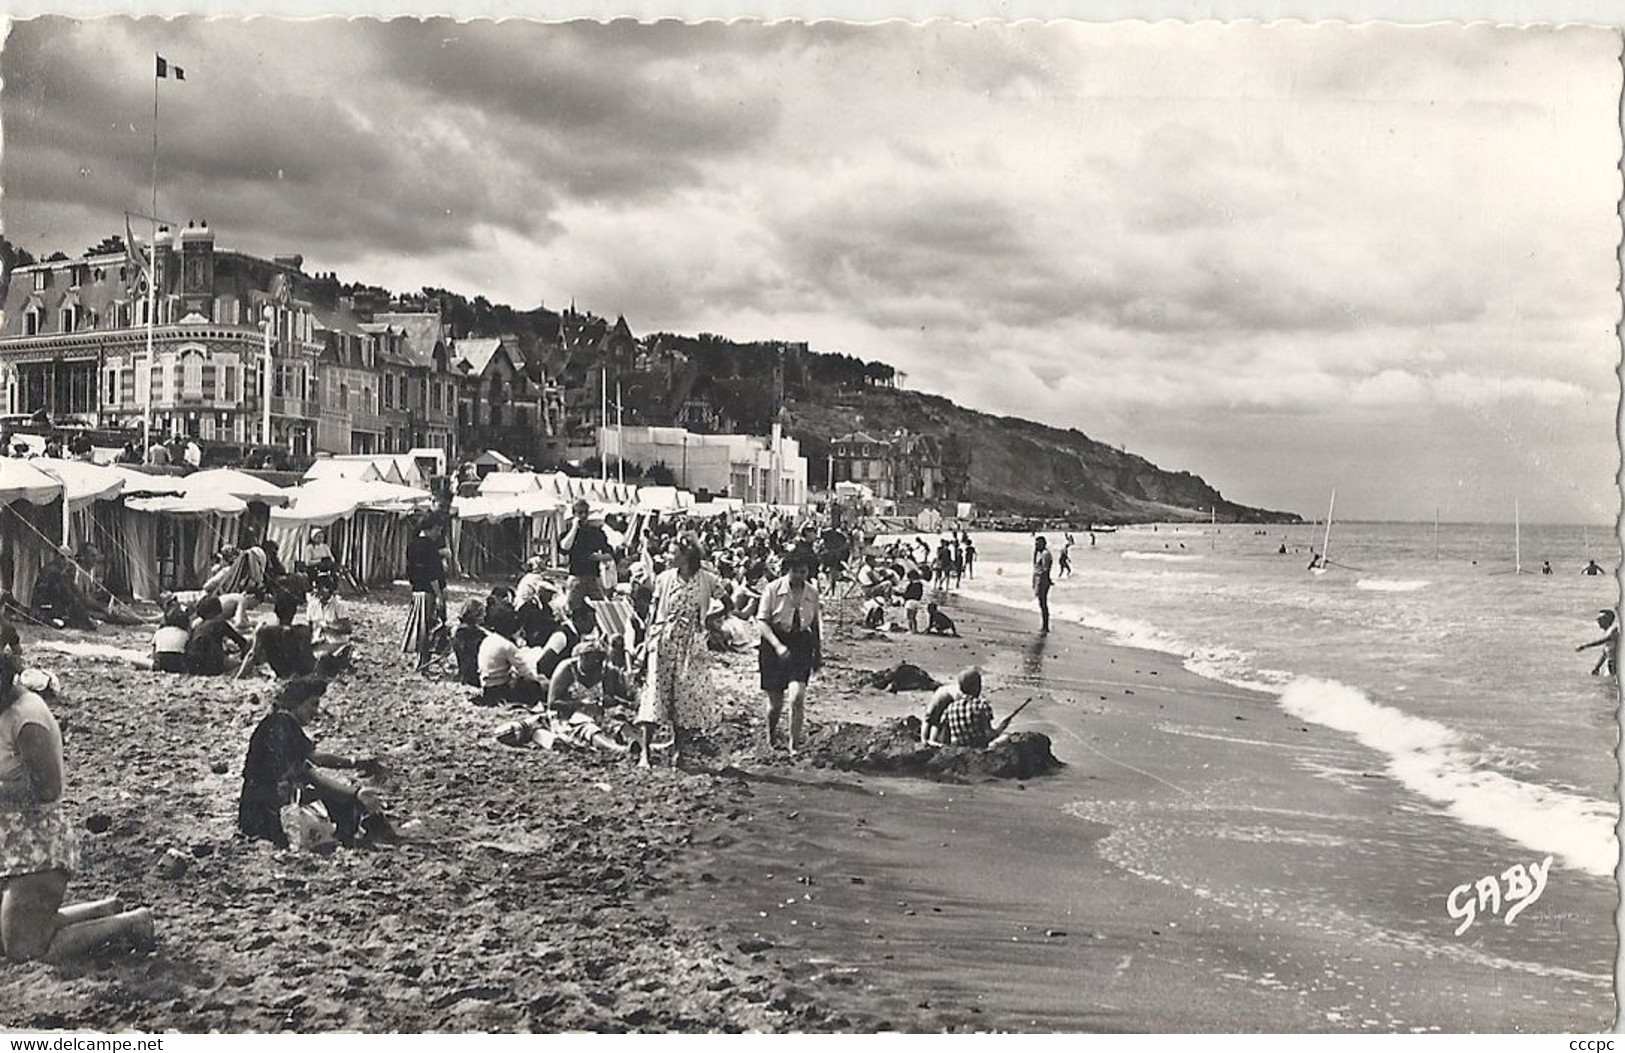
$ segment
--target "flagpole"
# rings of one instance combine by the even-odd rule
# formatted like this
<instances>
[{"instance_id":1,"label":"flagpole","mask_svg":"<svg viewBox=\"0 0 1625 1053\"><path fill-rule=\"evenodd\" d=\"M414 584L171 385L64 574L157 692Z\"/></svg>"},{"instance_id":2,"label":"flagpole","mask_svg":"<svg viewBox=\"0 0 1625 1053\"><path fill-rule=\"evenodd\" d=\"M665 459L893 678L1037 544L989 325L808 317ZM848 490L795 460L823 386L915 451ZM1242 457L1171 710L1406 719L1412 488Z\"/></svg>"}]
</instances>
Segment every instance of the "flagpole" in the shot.
<instances>
[{"instance_id":1,"label":"flagpole","mask_svg":"<svg viewBox=\"0 0 1625 1053\"><path fill-rule=\"evenodd\" d=\"M624 485L624 419L623 391L619 378L617 384L617 456L618 478L619 484Z\"/></svg>"},{"instance_id":2,"label":"flagpole","mask_svg":"<svg viewBox=\"0 0 1625 1053\"><path fill-rule=\"evenodd\" d=\"M607 370L601 368L600 388L601 392L601 411L599 423L599 454L601 474L601 482L607 481L607 453L603 435L607 429Z\"/></svg>"},{"instance_id":3,"label":"flagpole","mask_svg":"<svg viewBox=\"0 0 1625 1053\"><path fill-rule=\"evenodd\" d=\"M156 311L157 260L158 210L158 144L159 100L158 79L155 68L153 80L153 109L151 185L152 238L150 243L149 284L146 353L144 371L147 382L143 399L143 441L142 460L145 461L151 443L153 367L154 361L154 331Z\"/></svg>"}]
</instances>

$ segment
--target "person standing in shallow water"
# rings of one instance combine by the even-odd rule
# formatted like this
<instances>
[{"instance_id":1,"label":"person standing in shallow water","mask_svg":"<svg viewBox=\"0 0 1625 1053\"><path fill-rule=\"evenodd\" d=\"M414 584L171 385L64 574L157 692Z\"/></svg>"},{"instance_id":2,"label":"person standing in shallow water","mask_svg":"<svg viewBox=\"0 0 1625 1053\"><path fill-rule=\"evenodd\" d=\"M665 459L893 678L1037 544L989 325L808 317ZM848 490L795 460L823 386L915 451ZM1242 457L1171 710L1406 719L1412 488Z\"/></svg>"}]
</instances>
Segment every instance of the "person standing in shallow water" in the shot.
<instances>
[{"instance_id":1,"label":"person standing in shallow water","mask_svg":"<svg viewBox=\"0 0 1625 1053\"><path fill-rule=\"evenodd\" d=\"M1048 596L1052 583L1053 555L1048 551L1045 537L1039 535L1035 540L1035 548L1033 560L1033 590L1038 603L1042 619L1041 632L1046 633L1050 630L1050 617L1048 603Z\"/></svg>"}]
</instances>

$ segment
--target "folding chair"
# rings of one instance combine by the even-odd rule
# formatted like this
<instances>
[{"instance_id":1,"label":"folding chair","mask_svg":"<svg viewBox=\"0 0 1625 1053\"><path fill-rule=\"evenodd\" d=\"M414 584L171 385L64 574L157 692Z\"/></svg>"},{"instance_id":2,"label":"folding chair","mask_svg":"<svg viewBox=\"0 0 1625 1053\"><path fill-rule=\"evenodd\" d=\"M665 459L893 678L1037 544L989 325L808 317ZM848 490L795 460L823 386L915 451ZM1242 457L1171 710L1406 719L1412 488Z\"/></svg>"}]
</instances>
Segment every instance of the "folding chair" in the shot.
<instances>
[{"instance_id":1,"label":"folding chair","mask_svg":"<svg viewBox=\"0 0 1625 1053\"><path fill-rule=\"evenodd\" d=\"M614 598L603 600L587 599L595 616L598 630L606 639L625 638L628 655L635 647L636 631L641 625L631 602L625 599Z\"/></svg>"}]
</instances>

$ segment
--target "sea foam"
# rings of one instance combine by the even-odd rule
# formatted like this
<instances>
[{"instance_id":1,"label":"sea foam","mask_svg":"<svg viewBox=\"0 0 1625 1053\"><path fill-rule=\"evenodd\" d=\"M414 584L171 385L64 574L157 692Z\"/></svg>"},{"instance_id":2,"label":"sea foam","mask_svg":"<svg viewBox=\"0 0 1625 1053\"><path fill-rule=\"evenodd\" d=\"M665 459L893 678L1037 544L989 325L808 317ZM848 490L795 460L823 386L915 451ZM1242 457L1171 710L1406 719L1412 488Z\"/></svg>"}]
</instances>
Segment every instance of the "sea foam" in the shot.
<instances>
[{"instance_id":1,"label":"sea foam","mask_svg":"<svg viewBox=\"0 0 1625 1053\"><path fill-rule=\"evenodd\" d=\"M1200 554L1190 554L1166 552L1145 552L1131 550L1121 553L1122 558L1128 560L1140 560L1174 562L1189 562L1199 560L1203 558Z\"/></svg>"},{"instance_id":2,"label":"sea foam","mask_svg":"<svg viewBox=\"0 0 1625 1053\"><path fill-rule=\"evenodd\" d=\"M1408 592L1420 590L1431 585L1431 581L1416 579L1360 579L1356 581L1355 588L1363 590L1385 592Z\"/></svg>"},{"instance_id":3,"label":"sea foam","mask_svg":"<svg viewBox=\"0 0 1625 1053\"><path fill-rule=\"evenodd\" d=\"M1618 811L1609 804L1479 768L1457 732L1441 724L1373 702L1357 689L1334 681L1300 677L1280 691L1280 706L1293 716L1341 731L1388 758L1388 772L1411 791L1445 806L1449 814L1466 824L1491 829L1531 849L1560 856L1567 864L1599 877L1612 874L1618 858L1614 830Z\"/></svg>"},{"instance_id":4,"label":"sea foam","mask_svg":"<svg viewBox=\"0 0 1625 1053\"><path fill-rule=\"evenodd\" d=\"M1230 648L1196 646L1142 620L1107 614L1081 605L1052 602L1052 616L1104 632L1114 644L1175 655L1193 673L1231 686L1276 695L1282 708L1297 718L1340 731L1388 758L1388 773L1404 787L1444 807L1448 815L1466 824L1493 831L1534 850L1560 856L1565 864L1598 876L1612 875L1618 856L1614 830L1618 810L1610 803L1516 779L1481 767L1460 734L1445 725L1373 702L1360 690L1343 683L1255 667L1251 654ZM963 596L1008 606L1031 608L1029 596L1017 598L990 589L966 588Z\"/></svg>"}]
</instances>

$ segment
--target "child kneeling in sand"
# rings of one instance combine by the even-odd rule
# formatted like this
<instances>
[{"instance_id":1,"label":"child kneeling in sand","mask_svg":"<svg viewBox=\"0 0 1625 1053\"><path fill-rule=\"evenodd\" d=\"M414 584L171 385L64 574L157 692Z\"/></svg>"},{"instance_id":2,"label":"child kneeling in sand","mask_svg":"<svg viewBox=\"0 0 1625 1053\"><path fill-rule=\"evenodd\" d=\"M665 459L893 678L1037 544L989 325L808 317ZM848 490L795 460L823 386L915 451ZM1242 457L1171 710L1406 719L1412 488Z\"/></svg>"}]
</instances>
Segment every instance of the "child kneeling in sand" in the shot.
<instances>
[{"instance_id":1,"label":"child kneeling in sand","mask_svg":"<svg viewBox=\"0 0 1625 1053\"><path fill-rule=\"evenodd\" d=\"M1002 736L1014 716L1014 711L995 727L990 705L981 697L982 685L981 671L974 666L959 671L955 683L940 688L934 696L922 728L922 743L928 745L948 745L979 748L988 746Z\"/></svg>"},{"instance_id":2,"label":"child kneeling in sand","mask_svg":"<svg viewBox=\"0 0 1625 1053\"><path fill-rule=\"evenodd\" d=\"M925 633L958 637L959 633L953 620L939 609L937 603L933 602L927 604L928 623Z\"/></svg>"}]
</instances>

